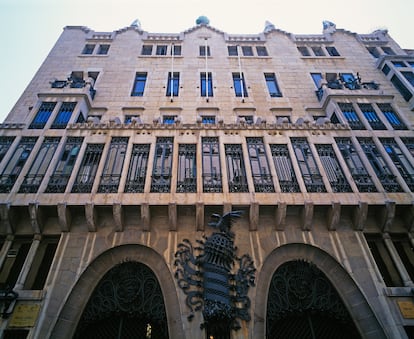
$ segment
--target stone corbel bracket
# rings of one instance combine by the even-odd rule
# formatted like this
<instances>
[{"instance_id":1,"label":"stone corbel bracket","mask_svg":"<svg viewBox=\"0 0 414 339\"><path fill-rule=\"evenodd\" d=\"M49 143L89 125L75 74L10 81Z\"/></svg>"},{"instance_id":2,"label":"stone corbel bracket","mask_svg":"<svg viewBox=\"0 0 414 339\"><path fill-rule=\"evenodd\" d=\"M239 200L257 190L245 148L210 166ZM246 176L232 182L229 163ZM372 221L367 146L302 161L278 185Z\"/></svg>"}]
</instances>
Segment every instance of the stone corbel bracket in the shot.
<instances>
[{"instance_id":1,"label":"stone corbel bracket","mask_svg":"<svg viewBox=\"0 0 414 339\"><path fill-rule=\"evenodd\" d=\"M70 210L66 203L58 203L57 206L58 219L62 232L69 232L70 230L72 218L71 215Z\"/></svg>"},{"instance_id":2,"label":"stone corbel bracket","mask_svg":"<svg viewBox=\"0 0 414 339\"><path fill-rule=\"evenodd\" d=\"M41 234L43 229L43 213L37 202L32 202L28 204L29 215L32 228L34 233Z\"/></svg>"}]
</instances>

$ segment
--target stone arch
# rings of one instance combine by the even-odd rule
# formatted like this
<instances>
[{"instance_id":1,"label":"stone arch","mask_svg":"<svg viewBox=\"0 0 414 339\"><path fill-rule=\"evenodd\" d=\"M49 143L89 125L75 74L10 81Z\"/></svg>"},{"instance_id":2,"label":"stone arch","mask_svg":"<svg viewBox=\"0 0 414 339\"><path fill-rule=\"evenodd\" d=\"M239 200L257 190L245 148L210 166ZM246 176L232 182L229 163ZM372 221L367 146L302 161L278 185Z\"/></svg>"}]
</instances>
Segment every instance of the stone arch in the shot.
<instances>
[{"instance_id":1,"label":"stone arch","mask_svg":"<svg viewBox=\"0 0 414 339\"><path fill-rule=\"evenodd\" d=\"M316 247L305 244L294 243L282 246L272 251L265 260L257 280L256 291L253 336L255 338L266 338L266 308L270 286L273 275L281 265L291 261L303 260L314 264L328 279L336 289L343 302L363 338L387 338L385 332L361 291L354 280L338 262L330 255L324 251Z\"/></svg>"},{"instance_id":2,"label":"stone arch","mask_svg":"<svg viewBox=\"0 0 414 339\"><path fill-rule=\"evenodd\" d=\"M178 298L174 282L164 258L152 249L141 245L135 245L129 244L116 247L106 251L97 257L87 268L76 283L69 295L58 317L50 338L72 338L88 301L96 287L104 276L108 272L114 267L123 262L135 262L143 264L150 268L157 279L163 294L168 326L168 330L171 337L184 337Z\"/></svg>"}]
</instances>

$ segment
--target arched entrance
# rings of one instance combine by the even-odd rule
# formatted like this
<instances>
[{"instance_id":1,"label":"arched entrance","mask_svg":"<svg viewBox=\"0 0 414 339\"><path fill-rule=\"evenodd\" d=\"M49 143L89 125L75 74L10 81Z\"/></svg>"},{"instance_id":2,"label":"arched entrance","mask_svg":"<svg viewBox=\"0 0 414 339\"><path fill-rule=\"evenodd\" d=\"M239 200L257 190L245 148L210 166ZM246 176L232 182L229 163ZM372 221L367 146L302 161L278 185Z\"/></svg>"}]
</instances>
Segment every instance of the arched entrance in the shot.
<instances>
[{"instance_id":1,"label":"arched entrance","mask_svg":"<svg viewBox=\"0 0 414 339\"><path fill-rule=\"evenodd\" d=\"M120 338L146 338L157 339L168 338L168 327L163 295L157 279L149 267L139 262L132 261L119 264L106 273L94 290L83 312L77 327L74 338L78 339L85 338L91 339Z\"/></svg>"},{"instance_id":2,"label":"arched entrance","mask_svg":"<svg viewBox=\"0 0 414 339\"><path fill-rule=\"evenodd\" d=\"M313 264L300 260L286 262L280 266L274 274L271 280L267 303L266 324L266 330L267 338L276 338L327 339L334 338L338 339L357 338L361 337L350 315L333 285L321 271Z\"/></svg>"}]
</instances>

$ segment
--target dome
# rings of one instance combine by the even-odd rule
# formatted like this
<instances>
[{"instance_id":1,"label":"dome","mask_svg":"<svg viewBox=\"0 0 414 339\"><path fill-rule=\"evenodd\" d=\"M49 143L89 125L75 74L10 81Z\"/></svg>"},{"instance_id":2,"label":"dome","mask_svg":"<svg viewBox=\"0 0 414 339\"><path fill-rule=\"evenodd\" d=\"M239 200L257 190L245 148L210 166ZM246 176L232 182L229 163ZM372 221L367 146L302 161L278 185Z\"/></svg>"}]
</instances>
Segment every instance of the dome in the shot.
<instances>
[{"instance_id":1,"label":"dome","mask_svg":"<svg viewBox=\"0 0 414 339\"><path fill-rule=\"evenodd\" d=\"M196 24L198 25L205 24L203 25L208 25L210 21L209 20L206 16L199 16L196 21Z\"/></svg>"}]
</instances>

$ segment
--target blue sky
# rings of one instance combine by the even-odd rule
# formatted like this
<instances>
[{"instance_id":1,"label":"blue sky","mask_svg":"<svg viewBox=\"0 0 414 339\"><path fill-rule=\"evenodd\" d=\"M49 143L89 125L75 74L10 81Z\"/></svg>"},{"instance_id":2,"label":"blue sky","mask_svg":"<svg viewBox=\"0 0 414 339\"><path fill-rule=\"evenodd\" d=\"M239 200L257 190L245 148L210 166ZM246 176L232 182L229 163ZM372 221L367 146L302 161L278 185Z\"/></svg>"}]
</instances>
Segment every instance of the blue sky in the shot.
<instances>
[{"instance_id":1,"label":"blue sky","mask_svg":"<svg viewBox=\"0 0 414 339\"><path fill-rule=\"evenodd\" d=\"M4 120L28 84L58 38L65 26L72 25L86 26L96 31L113 31L130 25L138 17L144 30L150 32L180 32L195 25L196 18L201 15L206 15L210 20L210 25L225 32L254 34L263 31L265 20L271 21L277 28L296 34L319 34L322 30L322 20L333 21L338 27L359 33L370 33L377 29L387 29L392 37L404 48L414 49L414 34L411 26L414 7L413 0L326 0L237 0L123 0L0 0L0 27L3 38L0 56L0 123Z\"/></svg>"}]
</instances>

